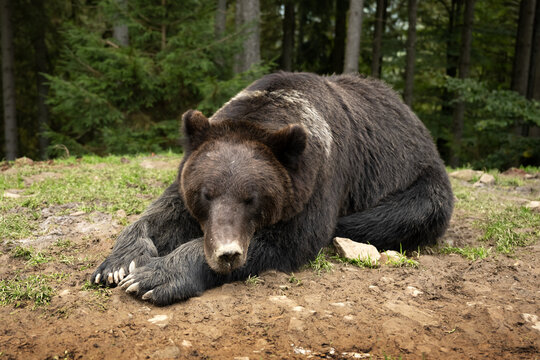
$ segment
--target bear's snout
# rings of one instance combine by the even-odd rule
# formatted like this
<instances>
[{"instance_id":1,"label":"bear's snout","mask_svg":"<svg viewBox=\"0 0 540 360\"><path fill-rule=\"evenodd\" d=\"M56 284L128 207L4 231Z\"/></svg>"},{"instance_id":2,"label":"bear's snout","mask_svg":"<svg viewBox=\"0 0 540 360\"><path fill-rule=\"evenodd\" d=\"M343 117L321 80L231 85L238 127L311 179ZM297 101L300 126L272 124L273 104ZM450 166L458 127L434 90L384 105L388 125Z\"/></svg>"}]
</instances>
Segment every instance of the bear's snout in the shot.
<instances>
[{"instance_id":1,"label":"bear's snout","mask_svg":"<svg viewBox=\"0 0 540 360\"><path fill-rule=\"evenodd\" d=\"M243 254L243 251L241 247L237 242L234 242L218 247L215 252L215 256L218 263L222 265L220 268L227 268L232 269L237 266L240 261L241 263L241 258Z\"/></svg>"}]
</instances>

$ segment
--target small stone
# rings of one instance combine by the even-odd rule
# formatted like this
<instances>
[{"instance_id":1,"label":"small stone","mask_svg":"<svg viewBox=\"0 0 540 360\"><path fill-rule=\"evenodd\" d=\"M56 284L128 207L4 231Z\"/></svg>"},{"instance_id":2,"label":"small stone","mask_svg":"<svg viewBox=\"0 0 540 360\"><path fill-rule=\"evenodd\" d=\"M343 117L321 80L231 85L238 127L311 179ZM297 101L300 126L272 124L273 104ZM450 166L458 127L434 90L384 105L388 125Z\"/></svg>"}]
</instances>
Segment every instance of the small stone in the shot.
<instances>
[{"instance_id":1,"label":"small stone","mask_svg":"<svg viewBox=\"0 0 540 360\"><path fill-rule=\"evenodd\" d=\"M192 347L192 343L188 340L183 340L181 344L184 347L188 348Z\"/></svg>"},{"instance_id":2,"label":"small stone","mask_svg":"<svg viewBox=\"0 0 540 360\"><path fill-rule=\"evenodd\" d=\"M449 174L451 177L459 179L468 182L473 180L474 178L482 176L483 172L481 171L477 171L469 169L463 169L465 170L461 170L455 171Z\"/></svg>"},{"instance_id":3,"label":"small stone","mask_svg":"<svg viewBox=\"0 0 540 360\"><path fill-rule=\"evenodd\" d=\"M372 245L360 243L355 242L349 239L345 238L336 237L333 241L336 250L339 255L348 259L359 259L363 261L370 260L372 264L377 262L380 260L381 256L376 248Z\"/></svg>"},{"instance_id":4,"label":"small stone","mask_svg":"<svg viewBox=\"0 0 540 360\"><path fill-rule=\"evenodd\" d=\"M530 201L526 206L526 208L530 209L533 212L540 213L540 201Z\"/></svg>"},{"instance_id":5,"label":"small stone","mask_svg":"<svg viewBox=\"0 0 540 360\"><path fill-rule=\"evenodd\" d=\"M408 286L406 289L407 292L414 297L418 297L416 296L423 294L423 292L412 286Z\"/></svg>"},{"instance_id":6,"label":"small stone","mask_svg":"<svg viewBox=\"0 0 540 360\"><path fill-rule=\"evenodd\" d=\"M532 325L531 327L536 330L540 331L540 323L539 319L537 315L524 313L523 312L522 316L524 320Z\"/></svg>"},{"instance_id":7,"label":"small stone","mask_svg":"<svg viewBox=\"0 0 540 360\"><path fill-rule=\"evenodd\" d=\"M331 306L338 307L345 307L345 303L339 302L335 302L337 303L330 303Z\"/></svg>"},{"instance_id":8,"label":"small stone","mask_svg":"<svg viewBox=\"0 0 540 360\"><path fill-rule=\"evenodd\" d=\"M157 315L147 321L162 328L167 326L170 320L169 316L167 315Z\"/></svg>"},{"instance_id":9,"label":"small stone","mask_svg":"<svg viewBox=\"0 0 540 360\"><path fill-rule=\"evenodd\" d=\"M296 306L292 308L292 311L299 312L301 312L305 310L305 308L301 306Z\"/></svg>"},{"instance_id":10,"label":"small stone","mask_svg":"<svg viewBox=\"0 0 540 360\"><path fill-rule=\"evenodd\" d=\"M350 315L347 315L343 317L343 320L346 322L354 322L354 316Z\"/></svg>"},{"instance_id":11,"label":"small stone","mask_svg":"<svg viewBox=\"0 0 540 360\"><path fill-rule=\"evenodd\" d=\"M481 178L477 181L484 184L490 186L495 184L495 178L494 176L490 174L485 173L480 177Z\"/></svg>"},{"instance_id":12,"label":"small stone","mask_svg":"<svg viewBox=\"0 0 540 360\"><path fill-rule=\"evenodd\" d=\"M84 211L76 211L78 212L74 212L69 215L71 216L80 216L86 214L86 212Z\"/></svg>"},{"instance_id":13,"label":"small stone","mask_svg":"<svg viewBox=\"0 0 540 360\"><path fill-rule=\"evenodd\" d=\"M380 254L382 255L381 256L380 261L381 264L385 264L390 261L399 262L404 256L400 253L396 251L392 250L388 250Z\"/></svg>"},{"instance_id":14,"label":"small stone","mask_svg":"<svg viewBox=\"0 0 540 360\"><path fill-rule=\"evenodd\" d=\"M5 192L4 193L4 197L7 198L19 198L22 196L19 194L7 191Z\"/></svg>"},{"instance_id":15,"label":"small stone","mask_svg":"<svg viewBox=\"0 0 540 360\"><path fill-rule=\"evenodd\" d=\"M486 184L482 183L478 181L472 185L474 186L472 187L477 188L481 188L486 187Z\"/></svg>"},{"instance_id":16,"label":"small stone","mask_svg":"<svg viewBox=\"0 0 540 360\"><path fill-rule=\"evenodd\" d=\"M248 360L251 358L247 357L235 357L232 359L237 360Z\"/></svg>"},{"instance_id":17,"label":"small stone","mask_svg":"<svg viewBox=\"0 0 540 360\"><path fill-rule=\"evenodd\" d=\"M153 353L151 357L157 359L164 359L179 358L181 354L181 353L180 349L176 346L169 346L162 349L158 350Z\"/></svg>"},{"instance_id":18,"label":"small stone","mask_svg":"<svg viewBox=\"0 0 540 360\"><path fill-rule=\"evenodd\" d=\"M66 289L62 290L59 294L60 297L62 297L70 294L70 290L69 289Z\"/></svg>"},{"instance_id":19,"label":"small stone","mask_svg":"<svg viewBox=\"0 0 540 360\"><path fill-rule=\"evenodd\" d=\"M295 317L291 317L288 328L289 331L297 331L301 332L304 331L304 322L299 319Z\"/></svg>"},{"instance_id":20,"label":"small stone","mask_svg":"<svg viewBox=\"0 0 540 360\"><path fill-rule=\"evenodd\" d=\"M117 211L116 212L116 217L121 218L126 218L127 216L126 212L124 211L126 210L121 209Z\"/></svg>"}]
</instances>

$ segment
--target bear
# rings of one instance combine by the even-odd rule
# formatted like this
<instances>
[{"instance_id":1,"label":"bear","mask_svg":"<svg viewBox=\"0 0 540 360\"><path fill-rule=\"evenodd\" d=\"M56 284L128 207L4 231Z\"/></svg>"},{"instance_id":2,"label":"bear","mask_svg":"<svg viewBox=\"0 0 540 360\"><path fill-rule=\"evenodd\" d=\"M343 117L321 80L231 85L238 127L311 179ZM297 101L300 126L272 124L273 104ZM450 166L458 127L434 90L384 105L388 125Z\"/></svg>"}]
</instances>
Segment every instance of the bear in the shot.
<instances>
[{"instance_id":1,"label":"bear","mask_svg":"<svg viewBox=\"0 0 540 360\"><path fill-rule=\"evenodd\" d=\"M208 289L272 269L284 272L293 272L313 258L337 236L371 244L380 249L412 249L434 243L446 231L453 209L453 193L444 165L426 127L390 87L378 80L358 75L321 76L309 73L278 72L264 76L247 87L208 118L198 111L190 110L183 115L184 153L176 179L146 211L120 234L110 254L91 276L92 283L120 287L130 294L158 305L166 305L196 296Z\"/></svg>"}]
</instances>

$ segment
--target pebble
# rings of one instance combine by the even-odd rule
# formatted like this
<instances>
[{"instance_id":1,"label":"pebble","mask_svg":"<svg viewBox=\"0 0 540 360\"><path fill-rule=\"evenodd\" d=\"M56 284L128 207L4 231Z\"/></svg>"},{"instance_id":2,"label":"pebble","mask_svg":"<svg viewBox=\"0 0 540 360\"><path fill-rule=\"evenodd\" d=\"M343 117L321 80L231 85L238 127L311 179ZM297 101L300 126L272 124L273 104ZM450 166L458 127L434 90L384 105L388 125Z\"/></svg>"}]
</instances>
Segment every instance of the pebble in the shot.
<instances>
[{"instance_id":1,"label":"pebble","mask_svg":"<svg viewBox=\"0 0 540 360\"><path fill-rule=\"evenodd\" d=\"M416 296L423 294L423 292L416 288L412 286L408 286L406 289L408 293L414 297L418 297Z\"/></svg>"},{"instance_id":2,"label":"pebble","mask_svg":"<svg viewBox=\"0 0 540 360\"><path fill-rule=\"evenodd\" d=\"M169 346L162 349L158 350L153 353L151 357L157 359L164 359L179 358L181 354L181 353L180 349L176 346Z\"/></svg>"},{"instance_id":3,"label":"pebble","mask_svg":"<svg viewBox=\"0 0 540 360\"><path fill-rule=\"evenodd\" d=\"M162 328L167 326L169 324L170 318L168 315L157 315L147 321Z\"/></svg>"}]
</instances>

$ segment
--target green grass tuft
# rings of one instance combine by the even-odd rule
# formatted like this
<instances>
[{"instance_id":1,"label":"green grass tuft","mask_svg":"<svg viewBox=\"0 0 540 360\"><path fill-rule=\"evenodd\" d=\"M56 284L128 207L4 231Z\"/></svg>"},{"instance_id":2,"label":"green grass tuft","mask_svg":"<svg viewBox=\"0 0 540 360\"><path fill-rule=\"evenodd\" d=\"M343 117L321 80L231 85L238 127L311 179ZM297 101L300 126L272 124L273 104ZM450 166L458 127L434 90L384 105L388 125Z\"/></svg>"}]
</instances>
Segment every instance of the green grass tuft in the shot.
<instances>
[{"instance_id":1,"label":"green grass tuft","mask_svg":"<svg viewBox=\"0 0 540 360\"><path fill-rule=\"evenodd\" d=\"M491 213L486 221L476 224L485 232L481 239L493 243L498 253L512 253L516 247L525 246L537 241L540 236L540 215L531 212L531 210L524 207L517 208L510 205L501 212Z\"/></svg>"},{"instance_id":2,"label":"green grass tuft","mask_svg":"<svg viewBox=\"0 0 540 360\"><path fill-rule=\"evenodd\" d=\"M453 253L458 254L472 261L483 259L489 256L490 250L483 247L484 246L476 247L471 247L467 246L462 248L449 246L446 246L439 251L444 254L448 254Z\"/></svg>"},{"instance_id":3,"label":"green grass tuft","mask_svg":"<svg viewBox=\"0 0 540 360\"><path fill-rule=\"evenodd\" d=\"M319 275L324 271L324 272L328 272L332 270L333 266L327 259L323 249L321 249L318 254L316 258L312 261L309 262L309 267L312 269Z\"/></svg>"},{"instance_id":4,"label":"green grass tuft","mask_svg":"<svg viewBox=\"0 0 540 360\"><path fill-rule=\"evenodd\" d=\"M34 304L34 308L37 306L41 306L49 303L55 292L50 283L55 280L57 281L65 279L66 275L56 273L47 275L42 274L36 275L30 275L26 277L22 277L18 274L14 279L0 280L0 305L7 305L12 304L16 307L20 307L25 305L29 302Z\"/></svg>"}]
</instances>

